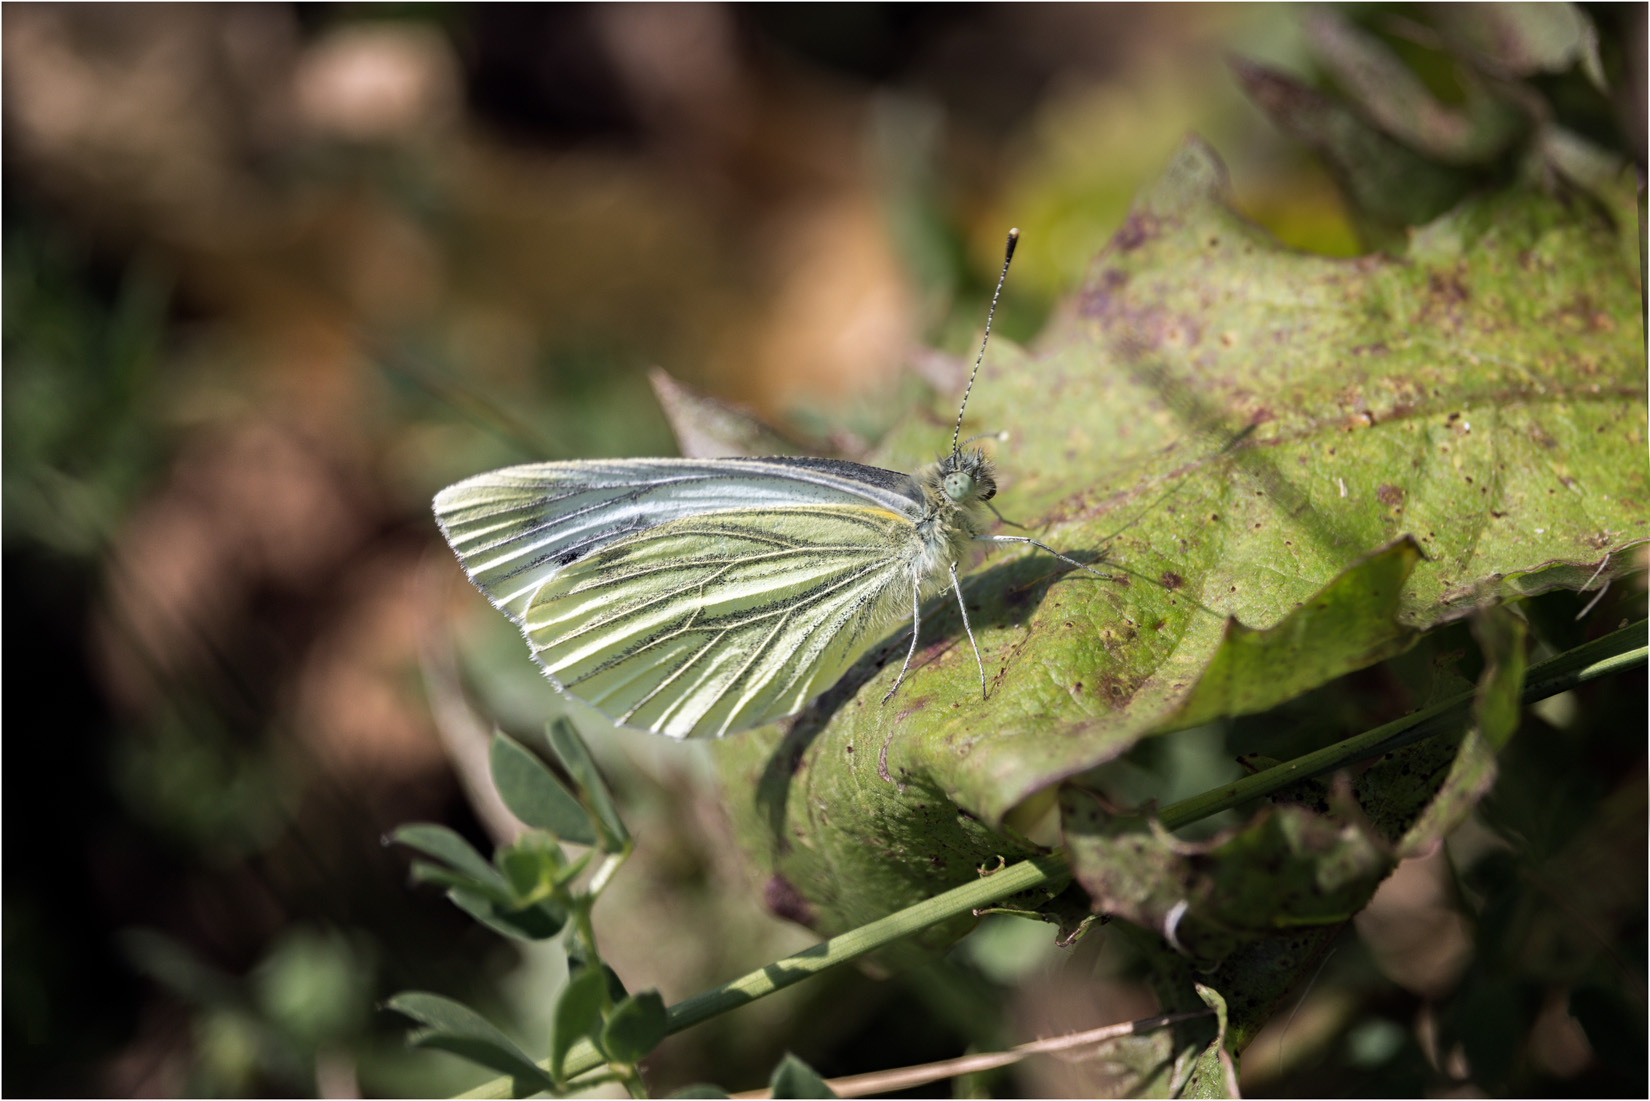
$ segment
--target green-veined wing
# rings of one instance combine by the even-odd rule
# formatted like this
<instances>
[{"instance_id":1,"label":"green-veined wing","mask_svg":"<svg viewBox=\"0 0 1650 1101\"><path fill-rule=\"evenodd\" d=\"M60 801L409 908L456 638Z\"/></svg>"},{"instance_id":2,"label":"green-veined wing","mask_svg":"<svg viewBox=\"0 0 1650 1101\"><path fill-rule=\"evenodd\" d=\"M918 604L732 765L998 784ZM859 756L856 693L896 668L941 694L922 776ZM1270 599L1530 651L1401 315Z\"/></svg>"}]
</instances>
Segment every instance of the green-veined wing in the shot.
<instances>
[{"instance_id":1,"label":"green-veined wing","mask_svg":"<svg viewBox=\"0 0 1650 1101\"><path fill-rule=\"evenodd\" d=\"M731 733L792 713L834 681L911 601L922 493L907 475L835 460L790 459L650 460L533 464L500 470L461 482L436 496L435 510L444 532L476 586L522 628L536 656L557 684L621 722L677 737Z\"/></svg>"}]
</instances>

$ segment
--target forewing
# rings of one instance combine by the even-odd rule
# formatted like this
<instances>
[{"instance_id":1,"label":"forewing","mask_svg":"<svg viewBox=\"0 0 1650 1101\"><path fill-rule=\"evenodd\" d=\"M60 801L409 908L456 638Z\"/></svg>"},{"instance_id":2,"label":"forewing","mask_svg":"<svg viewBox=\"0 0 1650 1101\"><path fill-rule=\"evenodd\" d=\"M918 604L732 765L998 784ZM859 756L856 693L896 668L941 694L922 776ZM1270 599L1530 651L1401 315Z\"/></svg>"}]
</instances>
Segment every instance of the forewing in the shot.
<instances>
[{"instance_id":1,"label":"forewing","mask_svg":"<svg viewBox=\"0 0 1650 1101\"><path fill-rule=\"evenodd\" d=\"M433 501L438 524L473 582L519 626L540 587L568 566L621 539L672 522L716 512L814 506L880 509L914 522L921 512L921 495L910 477L878 468L834 460L802 458L696 460L672 459L617 460L532 464L510 467L474 477L444 489Z\"/></svg>"},{"instance_id":2,"label":"forewing","mask_svg":"<svg viewBox=\"0 0 1650 1101\"><path fill-rule=\"evenodd\" d=\"M896 616L910 607L916 526L906 515L871 506L837 504L735 509L672 520L621 536L560 569L536 591L522 626L537 659L562 687L620 722L676 737L720 735L749 728L794 712L838 678Z\"/></svg>"}]
</instances>

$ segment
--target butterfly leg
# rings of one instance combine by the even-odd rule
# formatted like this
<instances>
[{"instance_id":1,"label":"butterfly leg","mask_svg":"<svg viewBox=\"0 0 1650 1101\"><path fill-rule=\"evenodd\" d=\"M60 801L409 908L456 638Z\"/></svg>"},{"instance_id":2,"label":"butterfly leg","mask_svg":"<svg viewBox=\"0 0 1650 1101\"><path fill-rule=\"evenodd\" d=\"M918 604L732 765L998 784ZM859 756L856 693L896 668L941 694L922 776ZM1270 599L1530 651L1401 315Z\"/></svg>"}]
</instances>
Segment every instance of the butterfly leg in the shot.
<instances>
[{"instance_id":1,"label":"butterfly leg","mask_svg":"<svg viewBox=\"0 0 1650 1101\"><path fill-rule=\"evenodd\" d=\"M920 602L919 597L920 587L919 582L913 581L913 621L911 642L906 656L896 680L881 701L885 704L894 695L903 679L914 653L920 629Z\"/></svg>"},{"instance_id":2,"label":"butterfly leg","mask_svg":"<svg viewBox=\"0 0 1650 1101\"><path fill-rule=\"evenodd\" d=\"M989 501L984 502L999 522L1011 526L1025 530L1027 526L1018 522L1009 520L1001 514L1001 512Z\"/></svg>"},{"instance_id":3,"label":"butterfly leg","mask_svg":"<svg viewBox=\"0 0 1650 1101\"><path fill-rule=\"evenodd\" d=\"M1027 537L996 535L980 535L977 539L1000 543L1022 543L1032 545L1071 565L1085 570L1105 580L1118 581L1122 578L1101 573L1086 565L1056 551L1041 542Z\"/></svg>"},{"instance_id":4,"label":"butterfly leg","mask_svg":"<svg viewBox=\"0 0 1650 1101\"><path fill-rule=\"evenodd\" d=\"M966 607L954 563L950 567L950 576L953 590L957 597L962 618L966 632L974 651L980 675L982 694L982 699L987 698L986 678L980 653L968 620Z\"/></svg>"}]
</instances>

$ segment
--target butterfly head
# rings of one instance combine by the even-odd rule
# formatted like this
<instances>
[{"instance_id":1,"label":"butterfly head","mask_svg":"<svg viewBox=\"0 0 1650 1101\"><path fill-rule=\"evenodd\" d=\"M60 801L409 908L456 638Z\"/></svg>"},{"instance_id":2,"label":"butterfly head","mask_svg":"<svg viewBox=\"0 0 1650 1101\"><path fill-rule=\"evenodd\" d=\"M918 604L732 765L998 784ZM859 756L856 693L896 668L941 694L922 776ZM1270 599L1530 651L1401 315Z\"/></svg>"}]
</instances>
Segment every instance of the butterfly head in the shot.
<instances>
[{"instance_id":1,"label":"butterfly head","mask_svg":"<svg viewBox=\"0 0 1650 1101\"><path fill-rule=\"evenodd\" d=\"M940 486L945 496L958 505L987 501L996 494L996 486L992 463L979 449L954 452L940 461L937 468Z\"/></svg>"}]
</instances>

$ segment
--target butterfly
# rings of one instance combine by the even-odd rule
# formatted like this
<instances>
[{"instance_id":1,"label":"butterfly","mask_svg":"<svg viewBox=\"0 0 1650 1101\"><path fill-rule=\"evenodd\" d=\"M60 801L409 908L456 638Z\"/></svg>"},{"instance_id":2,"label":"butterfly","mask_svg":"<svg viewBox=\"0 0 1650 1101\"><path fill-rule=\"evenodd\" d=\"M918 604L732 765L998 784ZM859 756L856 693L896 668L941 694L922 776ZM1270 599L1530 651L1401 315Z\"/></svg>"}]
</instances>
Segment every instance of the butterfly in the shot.
<instances>
[{"instance_id":1,"label":"butterfly","mask_svg":"<svg viewBox=\"0 0 1650 1101\"><path fill-rule=\"evenodd\" d=\"M533 656L558 689L601 710L616 722L680 739L736 733L795 713L832 684L908 610L912 619L910 646L885 703L901 683L915 652L923 599L947 587L955 592L985 690L986 676L963 601L957 566L979 543L1031 543L1080 569L1103 575L1031 538L990 533L996 484L992 463L982 451L959 444L963 413L985 352L983 341L957 415L950 453L913 475L828 458L621 459L524 464L478 475L442 490L433 500L436 520L471 581L522 630ZM1019 232L1012 229L986 324L986 339Z\"/></svg>"}]
</instances>

